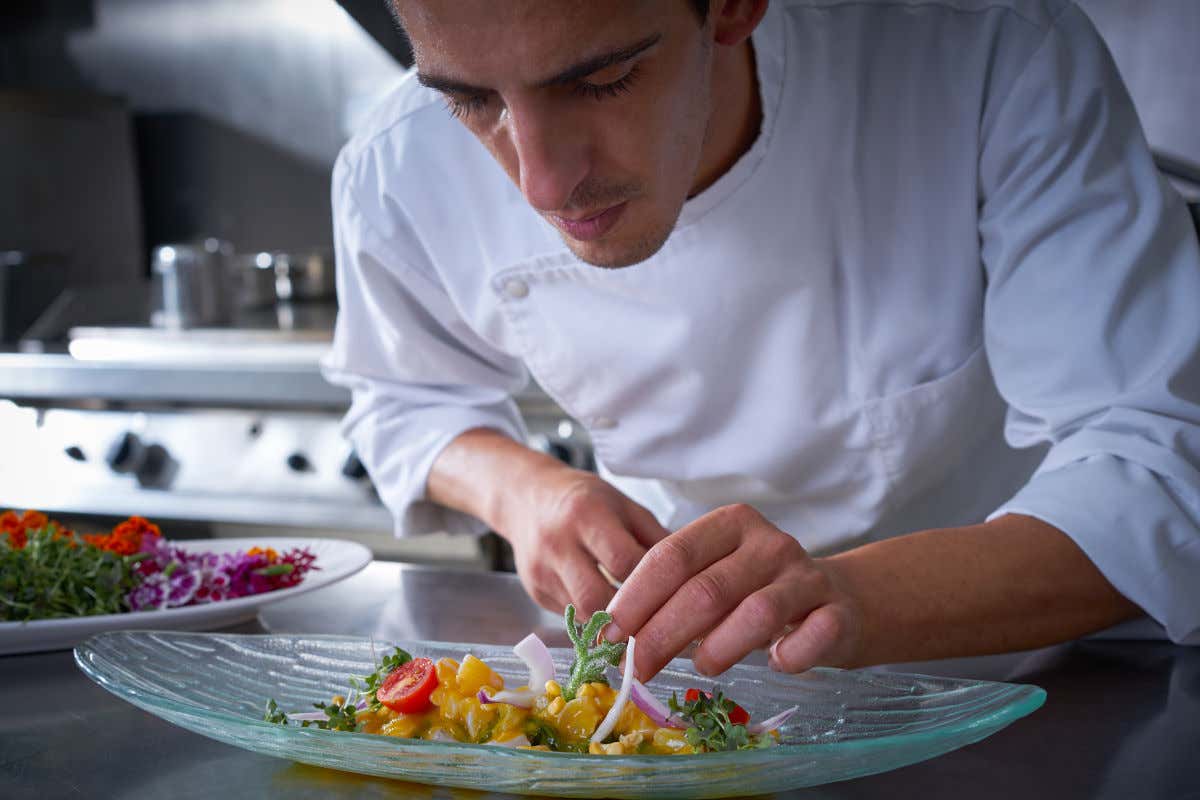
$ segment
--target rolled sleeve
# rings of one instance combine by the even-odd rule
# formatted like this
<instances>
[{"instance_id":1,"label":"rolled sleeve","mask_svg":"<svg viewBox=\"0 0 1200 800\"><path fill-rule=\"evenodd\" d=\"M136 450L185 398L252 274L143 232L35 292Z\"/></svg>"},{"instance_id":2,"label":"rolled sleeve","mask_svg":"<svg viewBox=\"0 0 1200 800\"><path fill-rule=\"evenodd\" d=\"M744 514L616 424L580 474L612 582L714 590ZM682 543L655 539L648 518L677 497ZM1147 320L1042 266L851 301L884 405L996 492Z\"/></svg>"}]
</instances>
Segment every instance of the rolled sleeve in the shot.
<instances>
[{"instance_id":1,"label":"rolled sleeve","mask_svg":"<svg viewBox=\"0 0 1200 800\"><path fill-rule=\"evenodd\" d=\"M487 527L479 520L428 501L426 488L429 473L440 452L461 433L474 428L493 428L520 442L526 438L525 428L512 396L526 385L529 376L521 362L493 348L473 331L447 292L423 262L418 240L398 213L372 217L355 198L353 169L341 160L334 172L333 194L339 311L332 348L322 365L327 380L352 390L352 403L342 427L394 517L398 536L435 532L482 533Z\"/></svg>"},{"instance_id":2,"label":"rolled sleeve","mask_svg":"<svg viewBox=\"0 0 1200 800\"><path fill-rule=\"evenodd\" d=\"M988 286L985 302L985 340L997 384L1010 406L1005 432L1012 445L1052 444L1044 461L1026 485L991 517L1014 511L1042 519L1070 536L1118 590L1158 621L1176 643L1200 643L1200 353L1200 249L1181 200L1159 176L1114 65L1087 19L1071 4L1064 9L997 108L986 116L980 170L980 226Z\"/></svg>"}]
</instances>

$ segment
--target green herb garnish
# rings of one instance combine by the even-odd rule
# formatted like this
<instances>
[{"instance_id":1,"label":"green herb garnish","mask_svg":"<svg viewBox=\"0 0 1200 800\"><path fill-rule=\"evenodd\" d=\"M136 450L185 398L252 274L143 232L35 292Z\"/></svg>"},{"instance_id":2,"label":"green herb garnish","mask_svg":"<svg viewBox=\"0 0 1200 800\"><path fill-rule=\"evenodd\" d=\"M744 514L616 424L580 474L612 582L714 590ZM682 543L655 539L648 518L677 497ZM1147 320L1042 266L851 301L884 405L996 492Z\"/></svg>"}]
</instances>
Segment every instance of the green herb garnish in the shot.
<instances>
[{"instance_id":1,"label":"green herb garnish","mask_svg":"<svg viewBox=\"0 0 1200 800\"><path fill-rule=\"evenodd\" d=\"M584 626L578 627L575 622L575 607L569 604L565 611L566 629L576 651L576 658L571 667L568 681L562 688L562 694L566 702L575 699L576 693L584 683L595 682L607 683L604 673L606 666L616 666L626 647L625 643L596 642L601 629L613 619L607 611L596 611Z\"/></svg>"},{"instance_id":2,"label":"green herb garnish","mask_svg":"<svg viewBox=\"0 0 1200 800\"><path fill-rule=\"evenodd\" d=\"M551 751L562 752L586 752L588 742L568 742L560 738L555 728L543 721L531 717L526 723L522 731L533 746L546 745Z\"/></svg>"},{"instance_id":3,"label":"green herb garnish","mask_svg":"<svg viewBox=\"0 0 1200 800\"><path fill-rule=\"evenodd\" d=\"M368 711L378 711L382 706L376 696L377 690L389 674L396 669L412 660L412 656L402 648L396 647L392 653L384 657L375 671L360 678L351 677L348 682L354 690L365 697L368 703Z\"/></svg>"},{"instance_id":4,"label":"green herb garnish","mask_svg":"<svg viewBox=\"0 0 1200 800\"><path fill-rule=\"evenodd\" d=\"M328 730L352 732L357 732L361 727L356 721L357 709L349 700L342 705L335 704L315 703L314 707L324 712L328 718L327 720L306 720L301 722L301 727L308 727L313 726L323 730Z\"/></svg>"},{"instance_id":5,"label":"green herb garnish","mask_svg":"<svg viewBox=\"0 0 1200 800\"><path fill-rule=\"evenodd\" d=\"M279 709L274 699L269 699L266 706L263 721L270 723L284 725L288 725L288 715Z\"/></svg>"},{"instance_id":6,"label":"green herb garnish","mask_svg":"<svg viewBox=\"0 0 1200 800\"><path fill-rule=\"evenodd\" d=\"M119 613L129 610L125 597L138 584L134 568L139 556L123 556L95 547L76 535L62 533L52 521L40 530L28 532L25 547L14 548L7 537L0 535L0 620L19 621Z\"/></svg>"},{"instance_id":7,"label":"green herb garnish","mask_svg":"<svg viewBox=\"0 0 1200 800\"><path fill-rule=\"evenodd\" d=\"M750 734L744 725L732 723L729 715L737 705L714 687L711 697L700 691L696 700L686 701L681 705L673 692L667 704L672 712L679 715L691 724L684 734L686 740L691 746L711 751L726 751L752 749L768 747L774 744L769 735L755 736Z\"/></svg>"}]
</instances>

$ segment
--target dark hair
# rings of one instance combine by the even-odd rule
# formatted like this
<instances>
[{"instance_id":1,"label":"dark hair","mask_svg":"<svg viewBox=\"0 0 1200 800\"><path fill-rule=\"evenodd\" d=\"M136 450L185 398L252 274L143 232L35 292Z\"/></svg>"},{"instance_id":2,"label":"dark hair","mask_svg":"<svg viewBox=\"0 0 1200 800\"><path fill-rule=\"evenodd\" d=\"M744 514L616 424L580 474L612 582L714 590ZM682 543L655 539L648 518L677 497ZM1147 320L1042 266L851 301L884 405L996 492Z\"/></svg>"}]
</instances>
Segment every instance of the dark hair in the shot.
<instances>
[{"instance_id":1,"label":"dark hair","mask_svg":"<svg viewBox=\"0 0 1200 800\"><path fill-rule=\"evenodd\" d=\"M709 0L690 0L690 3L693 9L698 15L702 25L706 23L708 15L709 5Z\"/></svg>"}]
</instances>

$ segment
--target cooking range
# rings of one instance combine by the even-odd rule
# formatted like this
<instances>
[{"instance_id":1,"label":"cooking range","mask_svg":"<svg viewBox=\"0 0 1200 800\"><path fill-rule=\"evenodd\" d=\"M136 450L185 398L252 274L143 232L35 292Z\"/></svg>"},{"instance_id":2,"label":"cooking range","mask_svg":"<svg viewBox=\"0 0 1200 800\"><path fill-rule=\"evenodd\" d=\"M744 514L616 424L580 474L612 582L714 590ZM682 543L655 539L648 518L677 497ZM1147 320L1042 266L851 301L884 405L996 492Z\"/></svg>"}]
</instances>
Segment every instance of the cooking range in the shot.
<instances>
[{"instance_id":1,"label":"cooking range","mask_svg":"<svg viewBox=\"0 0 1200 800\"><path fill-rule=\"evenodd\" d=\"M331 342L336 308L330 297L237 310L222 324L194 327L150 325L144 310L163 309L160 285L126 293L132 323L88 325L85 310L93 305L86 295L62 298L45 314L17 352L0 352L0 419L5 456L0 462L0 508L38 508L57 514L131 515L206 523L239 534L238 526L252 525L366 536L378 554L415 552L414 560L437 560L417 544L391 541L392 521L363 466L340 433L340 421L350 401L349 393L324 381L317 364ZM517 399L530 431L529 444L580 468L592 468L591 447L581 429L535 386ZM462 552L463 545L445 543L462 537L441 537L441 550ZM439 537L416 537L432 545Z\"/></svg>"}]
</instances>

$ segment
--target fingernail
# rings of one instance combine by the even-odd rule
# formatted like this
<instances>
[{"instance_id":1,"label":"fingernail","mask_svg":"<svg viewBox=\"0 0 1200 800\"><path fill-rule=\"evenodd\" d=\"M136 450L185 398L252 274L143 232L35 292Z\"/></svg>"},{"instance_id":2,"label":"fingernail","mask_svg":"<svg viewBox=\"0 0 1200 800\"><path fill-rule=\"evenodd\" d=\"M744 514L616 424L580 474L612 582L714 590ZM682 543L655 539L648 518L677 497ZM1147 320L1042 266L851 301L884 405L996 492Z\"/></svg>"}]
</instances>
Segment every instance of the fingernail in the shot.
<instances>
[{"instance_id":1,"label":"fingernail","mask_svg":"<svg viewBox=\"0 0 1200 800\"><path fill-rule=\"evenodd\" d=\"M779 637L771 646L769 650L769 663L771 667L778 670L780 667L781 663L778 651L780 645L783 637Z\"/></svg>"},{"instance_id":2,"label":"fingernail","mask_svg":"<svg viewBox=\"0 0 1200 800\"><path fill-rule=\"evenodd\" d=\"M615 642L619 641L625 637L625 634L615 622L610 622L602 631L602 637L610 642Z\"/></svg>"}]
</instances>

